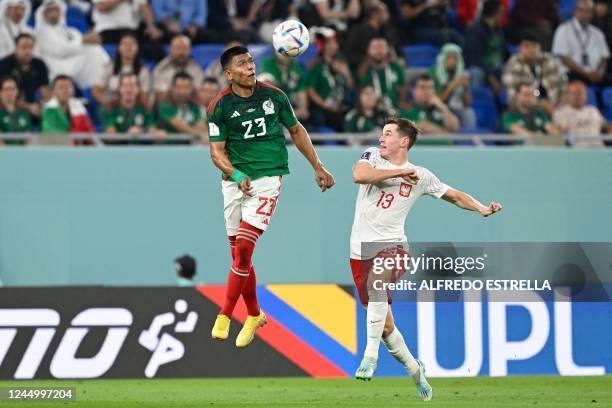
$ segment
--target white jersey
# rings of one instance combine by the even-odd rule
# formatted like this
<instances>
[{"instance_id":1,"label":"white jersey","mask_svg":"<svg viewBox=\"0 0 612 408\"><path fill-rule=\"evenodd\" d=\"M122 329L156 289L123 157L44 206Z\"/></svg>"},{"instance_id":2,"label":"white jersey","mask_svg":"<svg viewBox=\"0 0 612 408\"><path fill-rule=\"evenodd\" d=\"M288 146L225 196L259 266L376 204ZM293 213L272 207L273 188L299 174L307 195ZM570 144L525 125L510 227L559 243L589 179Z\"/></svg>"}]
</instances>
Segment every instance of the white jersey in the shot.
<instances>
[{"instance_id":1,"label":"white jersey","mask_svg":"<svg viewBox=\"0 0 612 408\"><path fill-rule=\"evenodd\" d=\"M368 149L363 153L359 162L365 162L376 169L389 169L416 168L419 181L416 185L412 185L400 177L387 179L377 184L364 184L360 186L357 198L353 225L351 235L351 259L370 259L376 256L378 251L374 248L362 248L362 243L379 242L406 242L404 227L406 218L410 210L418 198L425 194L439 199L445 194L449 187L438 179L435 175L425 168L407 162L401 165L394 165L382 157L378 148L374 147Z\"/></svg>"}]
</instances>

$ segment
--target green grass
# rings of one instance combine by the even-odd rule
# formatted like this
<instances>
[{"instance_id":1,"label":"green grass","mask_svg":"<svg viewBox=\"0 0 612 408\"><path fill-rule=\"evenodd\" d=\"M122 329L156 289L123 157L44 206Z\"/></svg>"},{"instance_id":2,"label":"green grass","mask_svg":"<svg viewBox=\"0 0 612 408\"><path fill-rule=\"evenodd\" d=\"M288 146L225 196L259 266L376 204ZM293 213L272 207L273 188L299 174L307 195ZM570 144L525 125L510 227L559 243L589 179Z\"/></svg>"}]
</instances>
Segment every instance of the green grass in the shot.
<instances>
[{"instance_id":1,"label":"green grass","mask_svg":"<svg viewBox=\"0 0 612 408\"><path fill-rule=\"evenodd\" d=\"M76 387L78 401L70 403L14 403L0 402L0 407L47 407L51 406L100 408L191 407L306 407L310 408L327 407L362 407L423 406L423 402L418 399L412 382L406 378L378 378L368 384L351 379L266 378L262 379L202 379L116 380L0 382L0 387L30 387L41 386L54 387L71 386ZM435 398L425 406L434 407L496 408L507 407L553 407L557 408L574 407L612 407L612 376L590 377L531 376L527 377L440 379L431 379Z\"/></svg>"}]
</instances>

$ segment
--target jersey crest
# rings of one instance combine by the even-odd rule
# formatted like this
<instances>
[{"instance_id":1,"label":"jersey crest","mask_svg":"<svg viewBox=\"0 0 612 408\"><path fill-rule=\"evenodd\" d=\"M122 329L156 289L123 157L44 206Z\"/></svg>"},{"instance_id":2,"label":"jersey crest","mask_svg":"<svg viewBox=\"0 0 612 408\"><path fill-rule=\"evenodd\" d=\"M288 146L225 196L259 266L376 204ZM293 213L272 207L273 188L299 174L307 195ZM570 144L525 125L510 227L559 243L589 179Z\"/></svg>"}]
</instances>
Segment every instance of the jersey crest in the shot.
<instances>
[{"instance_id":1,"label":"jersey crest","mask_svg":"<svg viewBox=\"0 0 612 408\"><path fill-rule=\"evenodd\" d=\"M409 197L413 186L407 183L401 182L399 191L399 195L407 198Z\"/></svg>"},{"instance_id":2,"label":"jersey crest","mask_svg":"<svg viewBox=\"0 0 612 408\"><path fill-rule=\"evenodd\" d=\"M270 115L275 113L275 110L274 105L271 99L267 99L269 100L264 101L262 105L263 110L265 115Z\"/></svg>"}]
</instances>

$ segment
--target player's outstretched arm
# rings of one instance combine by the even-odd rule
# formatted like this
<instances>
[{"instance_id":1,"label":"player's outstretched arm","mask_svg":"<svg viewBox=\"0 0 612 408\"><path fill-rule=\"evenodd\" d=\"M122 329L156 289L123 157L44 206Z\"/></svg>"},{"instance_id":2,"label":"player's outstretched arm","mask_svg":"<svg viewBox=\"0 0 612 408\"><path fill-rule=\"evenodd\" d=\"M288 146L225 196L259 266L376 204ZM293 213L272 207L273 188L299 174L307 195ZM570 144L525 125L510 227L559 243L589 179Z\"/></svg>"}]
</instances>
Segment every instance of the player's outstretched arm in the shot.
<instances>
[{"instance_id":1,"label":"player's outstretched arm","mask_svg":"<svg viewBox=\"0 0 612 408\"><path fill-rule=\"evenodd\" d=\"M493 201L487 206L485 206L470 195L461 191L449 187L446 193L441 197L445 200L456 205L456 206L467 210L479 212L482 216L487 217L502 210L502 204Z\"/></svg>"},{"instance_id":2,"label":"player's outstretched arm","mask_svg":"<svg viewBox=\"0 0 612 408\"><path fill-rule=\"evenodd\" d=\"M390 178L401 177L403 178L411 184L416 184L419 180L415 168L407 169L376 169L368 163L364 161L358 161L353 169L353 181L358 184L376 184Z\"/></svg>"},{"instance_id":3,"label":"player's outstretched arm","mask_svg":"<svg viewBox=\"0 0 612 408\"><path fill-rule=\"evenodd\" d=\"M298 122L297 124L289 128L288 129L295 145L301 153L310 163L315 171L315 178L318 185L322 191L325 191L333 186L335 182L333 175L326 170L320 161L308 134L305 128Z\"/></svg>"},{"instance_id":4,"label":"player's outstretched arm","mask_svg":"<svg viewBox=\"0 0 612 408\"><path fill-rule=\"evenodd\" d=\"M220 141L218 142L211 142L210 147L211 157L214 165L222 171L226 175L236 182L243 193L248 196L251 196L250 178L245 174L234 167L230 161L225 148L225 141Z\"/></svg>"}]
</instances>

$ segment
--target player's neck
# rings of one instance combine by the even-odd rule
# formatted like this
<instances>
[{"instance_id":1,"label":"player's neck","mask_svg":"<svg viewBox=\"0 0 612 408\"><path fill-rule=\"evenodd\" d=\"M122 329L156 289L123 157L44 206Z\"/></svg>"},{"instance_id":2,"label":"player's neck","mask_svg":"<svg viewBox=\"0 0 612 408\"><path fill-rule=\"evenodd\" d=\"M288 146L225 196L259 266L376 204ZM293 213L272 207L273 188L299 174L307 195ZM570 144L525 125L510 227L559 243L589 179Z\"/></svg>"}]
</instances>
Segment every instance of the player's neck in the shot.
<instances>
[{"instance_id":1,"label":"player's neck","mask_svg":"<svg viewBox=\"0 0 612 408\"><path fill-rule=\"evenodd\" d=\"M390 163L396 166L400 166L408 162L408 153L406 152L398 152L396 155L387 157L382 157L385 159Z\"/></svg>"},{"instance_id":2,"label":"player's neck","mask_svg":"<svg viewBox=\"0 0 612 408\"><path fill-rule=\"evenodd\" d=\"M249 87L243 87L235 83L232 83L231 86L232 92L236 95L243 98L247 98L253 95L255 88L255 86Z\"/></svg>"}]
</instances>

